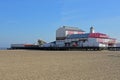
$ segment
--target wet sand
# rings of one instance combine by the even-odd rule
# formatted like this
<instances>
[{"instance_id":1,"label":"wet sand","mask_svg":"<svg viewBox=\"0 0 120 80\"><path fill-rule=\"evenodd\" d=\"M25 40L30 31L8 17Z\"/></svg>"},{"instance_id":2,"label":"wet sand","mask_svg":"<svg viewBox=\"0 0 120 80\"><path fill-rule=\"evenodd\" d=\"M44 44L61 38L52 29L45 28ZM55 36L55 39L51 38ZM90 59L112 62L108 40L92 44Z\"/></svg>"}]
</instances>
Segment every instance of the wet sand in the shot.
<instances>
[{"instance_id":1,"label":"wet sand","mask_svg":"<svg viewBox=\"0 0 120 80\"><path fill-rule=\"evenodd\" d=\"M0 80L119 80L120 78L120 52L118 51L77 51L41 51L23 50L1 50L0 53Z\"/></svg>"}]
</instances>

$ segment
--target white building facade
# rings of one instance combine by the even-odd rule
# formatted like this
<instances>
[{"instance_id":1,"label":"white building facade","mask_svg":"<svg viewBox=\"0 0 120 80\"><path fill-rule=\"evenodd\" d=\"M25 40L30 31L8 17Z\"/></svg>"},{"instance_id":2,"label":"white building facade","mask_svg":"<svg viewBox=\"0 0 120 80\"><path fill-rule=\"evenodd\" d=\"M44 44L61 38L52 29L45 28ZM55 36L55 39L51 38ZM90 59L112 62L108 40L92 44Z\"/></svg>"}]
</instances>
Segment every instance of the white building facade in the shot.
<instances>
[{"instance_id":1,"label":"white building facade","mask_svg":"<svg viewBox=\"0 0 120 80\"><path fill-rule=\"evenodd\" d=\"M62 27L60 27L56 32L56 40L65 40L68 35L75 34L84 34L86 32L76 27L72 27L64 26Z\"/></svg>"}]
</instances>

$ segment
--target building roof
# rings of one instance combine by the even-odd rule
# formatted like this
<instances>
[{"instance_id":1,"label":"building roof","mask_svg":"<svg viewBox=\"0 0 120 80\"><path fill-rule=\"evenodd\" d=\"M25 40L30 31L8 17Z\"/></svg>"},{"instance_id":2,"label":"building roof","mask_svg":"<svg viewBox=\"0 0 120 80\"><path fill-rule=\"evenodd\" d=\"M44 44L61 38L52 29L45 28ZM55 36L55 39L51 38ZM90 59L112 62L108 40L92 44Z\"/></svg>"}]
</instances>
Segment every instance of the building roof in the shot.
<instances>
[{"instance_id":1,"label":"building roof","mask_svg":"<svg viewBox=\"0 0 120 80\"><path fill-rule=\"evenodd\" d=\"M77 27L72 27L68 26L64 26L62 27L66 29L64 30L69 30L73 31L73 30L75 31L86 32L82 30Z\"/></svg>"},{"instance_id":2,"label":"building roof","mask_svg":"<svg viewBox=\"0 0 120 80\"><path fill-rule=\"evenodd\" d=\"M104 38L108 39L110 37L108 35L101 33L87 33L85 34L73 34L67 37L67 39L71 39L80 38Z\"/></svg>"},{"instance_id":3,"label":"building roof","mask_svg":"<svg viewBox=\"0 0 120 80\"><path fill-rule=\"evenodd\" d=\"M89 37L89 33L85 33L87 34L73 34L68 36L67 39L71 39L80 38L88 38Z\"/></svg>"},{"instance_id":4,"label":"building roof","mask_svg":"<svg viewBox=\"0 0 120 80\"><path fill-rule=\"evenodd\" d=\"M108 38L110 37L106 34L100 33L90 33L89 36L91 38Z\"/></svg>"}]
</instances>

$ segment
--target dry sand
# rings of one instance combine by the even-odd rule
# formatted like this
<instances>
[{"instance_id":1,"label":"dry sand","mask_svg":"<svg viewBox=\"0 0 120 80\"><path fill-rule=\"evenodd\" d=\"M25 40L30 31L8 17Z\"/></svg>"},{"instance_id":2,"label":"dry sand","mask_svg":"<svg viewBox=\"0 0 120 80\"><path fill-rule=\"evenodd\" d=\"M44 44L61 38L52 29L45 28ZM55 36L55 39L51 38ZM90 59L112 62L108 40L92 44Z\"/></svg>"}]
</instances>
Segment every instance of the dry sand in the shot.
<instances>
[{"instance_id":1,"label":"dry sand","mask_svg":"<svg viewBox=\"0 0 120 80\"><path fill-rule=\"evenodd\" d=\"M120 52L100 51L101 52L97 51L83 51L85 52L79 51L39 51L15 50L3 50L5 51L0 51L0 80L120 80Z\"/></svg>"}]
</instances>

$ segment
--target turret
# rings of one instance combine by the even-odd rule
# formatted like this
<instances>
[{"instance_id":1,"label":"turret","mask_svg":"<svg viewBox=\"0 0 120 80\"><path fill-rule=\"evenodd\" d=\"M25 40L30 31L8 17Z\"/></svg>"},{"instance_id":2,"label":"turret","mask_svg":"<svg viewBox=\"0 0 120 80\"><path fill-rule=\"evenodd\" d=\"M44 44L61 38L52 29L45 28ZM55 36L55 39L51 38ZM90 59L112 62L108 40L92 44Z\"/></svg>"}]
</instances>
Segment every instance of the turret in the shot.
<instances>
[{"instance_id":1,"label":"turret","mask_svg":"<svg viewBox=\"0 0 120 80\"><path fill-rule=\"evenodd\" d=\"M90 29L90 33L95 33L94 27L91 27Z\"/></svg>"}]
</instances>

